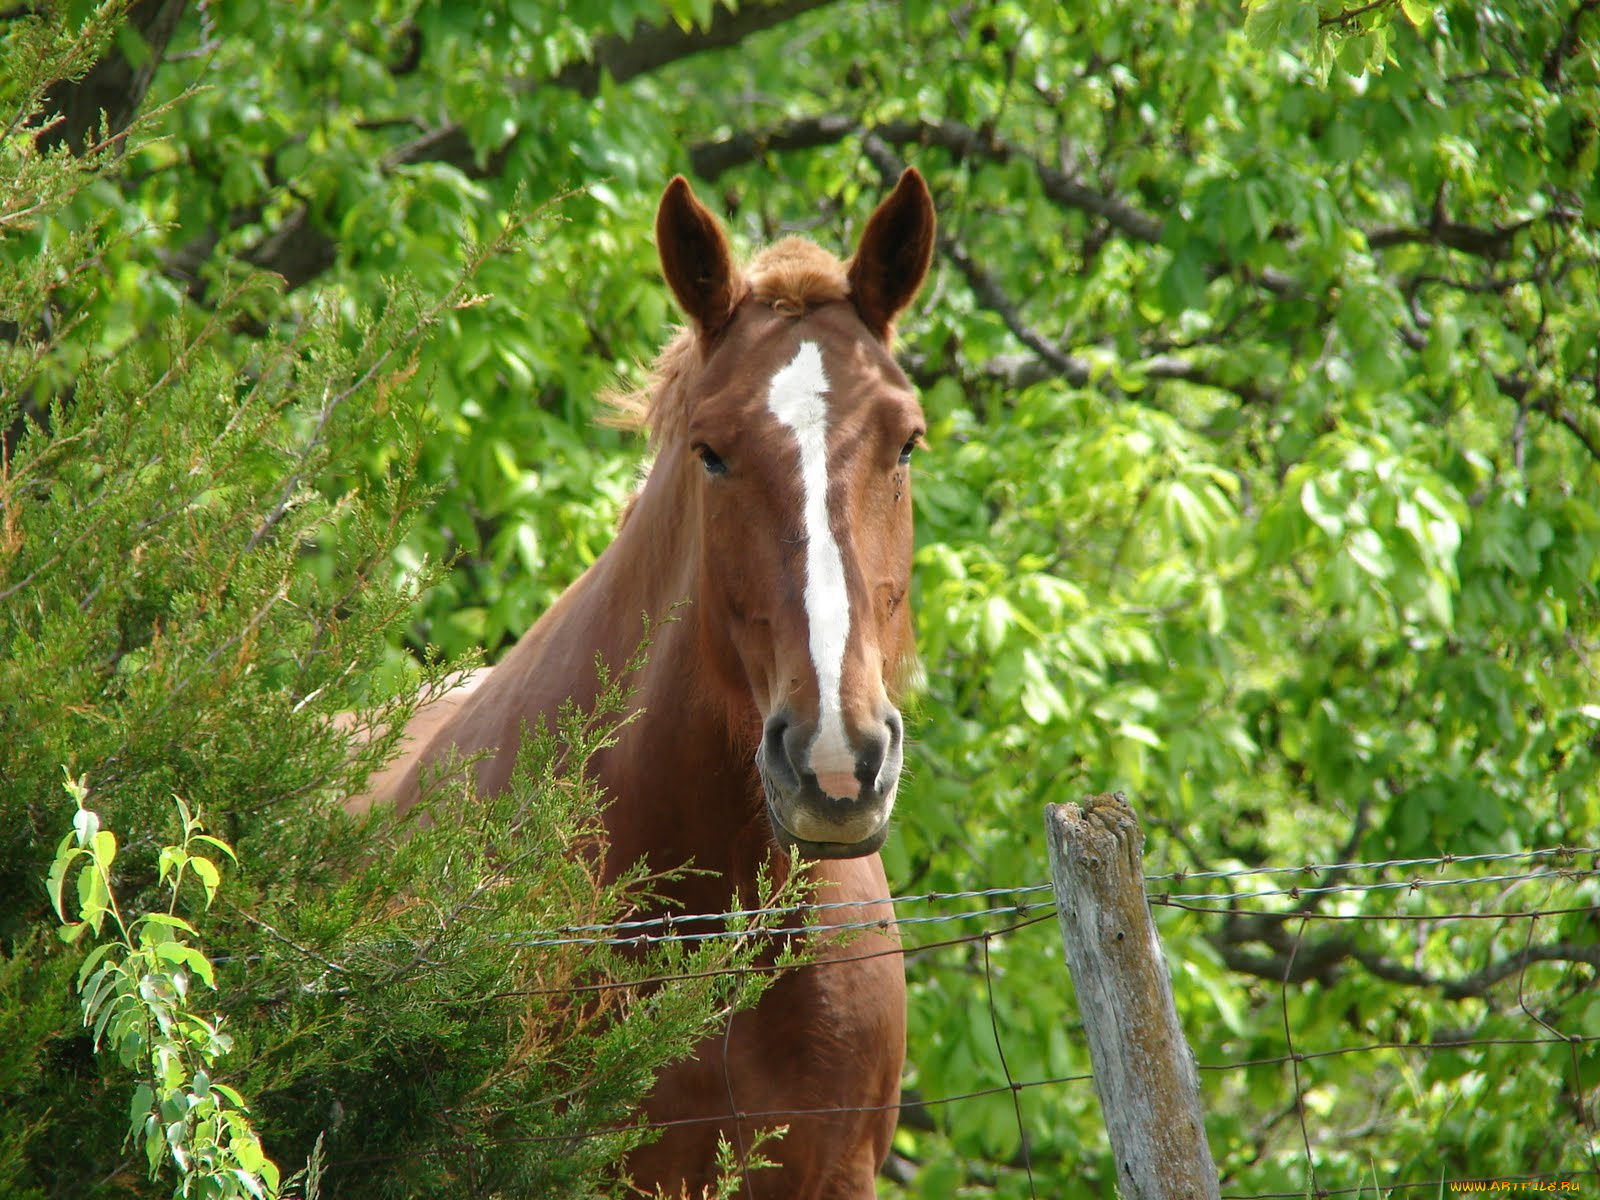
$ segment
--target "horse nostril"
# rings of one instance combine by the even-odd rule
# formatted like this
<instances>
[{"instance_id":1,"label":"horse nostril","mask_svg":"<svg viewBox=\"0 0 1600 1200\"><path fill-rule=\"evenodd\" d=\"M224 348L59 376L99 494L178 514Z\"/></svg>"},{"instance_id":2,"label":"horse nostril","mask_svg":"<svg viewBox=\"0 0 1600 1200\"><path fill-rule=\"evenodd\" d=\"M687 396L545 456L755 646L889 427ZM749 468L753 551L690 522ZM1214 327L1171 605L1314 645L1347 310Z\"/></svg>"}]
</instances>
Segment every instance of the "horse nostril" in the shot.
<instances>
[{"instance_id":1,"label":"horse nostril","mask_svg":"<svg viewBox=\"0 0 1600 1200\"><path fill-rule=\"evenodd\" d=\"M890 738L886 729L884 734L865 737L858 749L856 763L856 778L867 791L878 791L881 772L887 755Z\"/></svg>"},{"instance_id":2,"label":"horse nostril","mask_svg":"<svg viewBox=\"0 0 1600 1200\"><path fill-rule=\"evenodd\" d=\"M768 775L782 782L788 789L799 786L799 776L790 753L787 736L791 728L788 718L782 714L773 714L764 724L761 752L761 764Z\"/></svg>"},{"instance_id":3,"label":"horse nostril","mask_svg":"<svg viewBox=\"0 0 1600 1200\"><path fill-rule=\"evenodd\" d=\"M902 718L897 709L890 708L885 715L884 719L885 725L889 733L890 745L890 750L898 750L902 747L904 731Z\"/></svg>"},{"instance_id":4,"label":"horse nostril","mask_svg":"<svg viewBox=\"0 0 1600 1200\"><path fill-rule=\"evenodd\" d=\"M897 785L903 759L904 733L903 719L897 709L890 707L884 714L885 745L883 753L876 766L873 787L884 796L892 794Z\"/></svg>"},{"instance_id":5,"label":"horse nostril","mask_svg":"<svg viewBox=\"0 0 1600 1200\"><path fill-rule=\"evenodd\" d=\"M898 778L898 767L903 739L903 724L899 712L890 708L883 716L881 725L871 733L863 736L858 746L856 765L856 777L867 792L883 794L892 790Z\"/></svg>"}]
</instances>

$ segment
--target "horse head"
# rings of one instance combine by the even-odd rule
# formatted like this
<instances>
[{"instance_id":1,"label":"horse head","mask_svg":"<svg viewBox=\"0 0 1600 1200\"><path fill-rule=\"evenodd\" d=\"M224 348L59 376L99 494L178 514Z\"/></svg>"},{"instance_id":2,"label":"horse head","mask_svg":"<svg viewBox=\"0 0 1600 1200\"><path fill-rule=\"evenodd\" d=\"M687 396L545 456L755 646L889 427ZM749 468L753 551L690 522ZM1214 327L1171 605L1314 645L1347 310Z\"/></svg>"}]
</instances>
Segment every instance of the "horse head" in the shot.
<instances>
[{"instance_id":1,"label":"horse head","mask_svg":"<svg viewBox=\"0 0 1600 1200\"><path fill-rule=\"evenodd\" d=\"M679 176L661 200L655 231L665 277L691 324L666 357L650 420L657 457L650 476L674 479L697 562L692 613L701 649L726 696L731 728L751 737L773 832L782 847L815 858L850 858L874 853L885 839L902 764L905 730L893 697L913 652L908 593L912 559L911 458L925 430L920 402L890 353L893 321L916 294L928 269L934 240L933 204L921 175L909 170L871 217L848 264L798 237L777 243L740 272L719 224Z\"/></svg>"}]
</instances>

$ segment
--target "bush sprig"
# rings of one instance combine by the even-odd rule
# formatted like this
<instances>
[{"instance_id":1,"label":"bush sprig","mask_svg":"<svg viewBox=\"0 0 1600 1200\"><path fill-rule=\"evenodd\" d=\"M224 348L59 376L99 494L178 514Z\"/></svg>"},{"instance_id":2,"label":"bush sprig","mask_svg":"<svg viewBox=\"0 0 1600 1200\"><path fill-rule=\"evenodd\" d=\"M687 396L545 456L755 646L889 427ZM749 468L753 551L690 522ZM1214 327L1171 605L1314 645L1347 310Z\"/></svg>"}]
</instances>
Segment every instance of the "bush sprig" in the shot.
<instances>
[{"instance_id":1,"label":"bush sprig","mask_svg":"<svg viewBox=\"0 0 1600 1200\"><path fill-rule=\"evenodd\" d=\"M125 919L111 879L119 843L89 806L87 781L69 775L64 786L77 805L71 830L61 840L47 878L50 898L63 924L59 935L70 945L89 932L100 937L110 918L110 937L89 952L76 977L85 1027L92 1029L95 1050L105 1043L138 1078L129 1108L128 1140L142 1142L152 1179L170 1155L178 1174L173 1196L206 1200L274 1200L283 1194L280 1169L265 1153L251 1124L244 1098L235 1088L212 1079L212 1067L233 1045L220 1020L193 1008L192 983L197 978L215 992L217 984L212 963L194 943L199 932L176 911L186 877L198 880L208 909L222 881L216 860L201 851L210 848L238 864L232 847L209 833L181 797L173 796L182 827L182 841L162 847L158 855L159 883L171 893L168 908ZM76 921L67 917L64 892L76 871Z\"/></svg>"}]
</instances>

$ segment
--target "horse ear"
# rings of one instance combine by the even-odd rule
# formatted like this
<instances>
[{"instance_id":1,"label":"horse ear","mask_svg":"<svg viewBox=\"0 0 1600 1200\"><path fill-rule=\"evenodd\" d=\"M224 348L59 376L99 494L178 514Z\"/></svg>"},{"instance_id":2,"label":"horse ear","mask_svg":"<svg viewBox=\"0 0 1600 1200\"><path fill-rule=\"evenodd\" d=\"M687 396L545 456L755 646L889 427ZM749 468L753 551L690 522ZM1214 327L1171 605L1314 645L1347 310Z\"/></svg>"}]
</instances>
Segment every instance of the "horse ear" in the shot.
<instances>
[{"instance_id":1,"label":"horse ear","mask_svg":"<svg viewBox=\"0 0 1600 1200\"><path fill-rule=\"evenodd\" d=\"M734 268L728 243L715 216L698 201L685 177L678 175L671 180L662 197L656 220L656 241L664 275L685 314L694 322L703 336L717 333L730 317L735 304Z\"/></svg>"},{"instance_id":2,"label":"horse ear","mask_svg":"<svg viewBox=\"0 0 1600 1200\"><path fill-rule=\"evenodd\" d=\"M935 217L931 196L922 175L913 167L905 170L893 192L881 203L870 218L848 272L853 302L866 326L878 337L887 341L894 317L914 298L929 268L935 239Z\"/></svg>"}]
</instances>

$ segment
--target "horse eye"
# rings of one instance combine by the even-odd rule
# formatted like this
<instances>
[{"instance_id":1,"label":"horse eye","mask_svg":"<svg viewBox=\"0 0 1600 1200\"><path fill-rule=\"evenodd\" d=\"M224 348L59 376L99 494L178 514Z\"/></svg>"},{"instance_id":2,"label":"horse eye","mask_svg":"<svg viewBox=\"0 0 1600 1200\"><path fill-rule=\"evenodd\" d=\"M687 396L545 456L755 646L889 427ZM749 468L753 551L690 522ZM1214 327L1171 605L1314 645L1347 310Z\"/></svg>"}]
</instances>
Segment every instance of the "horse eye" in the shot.
<instances>
[{"instance_id":1,"label":"horse eye","mask_svg":"<svg viewBox=\"0 0 1600 1200\"><path fill-rule=\"evenodd\" d=\"M911 437L901 449L898 460L901 465L908 465L922 435L920 433Z\"/></svg>"},{"instance_id":2,"label":"horse eye","mask_svg":"<svg viewBox=\"0 0 1600 1200\"><path fill-rule=\"evenodd\" d=\"M706 473L711 476L726 476L728 469L726 464L715 452L705 445L698 445L695 449L701 460Z\"/></svg>"}]
</instances>

